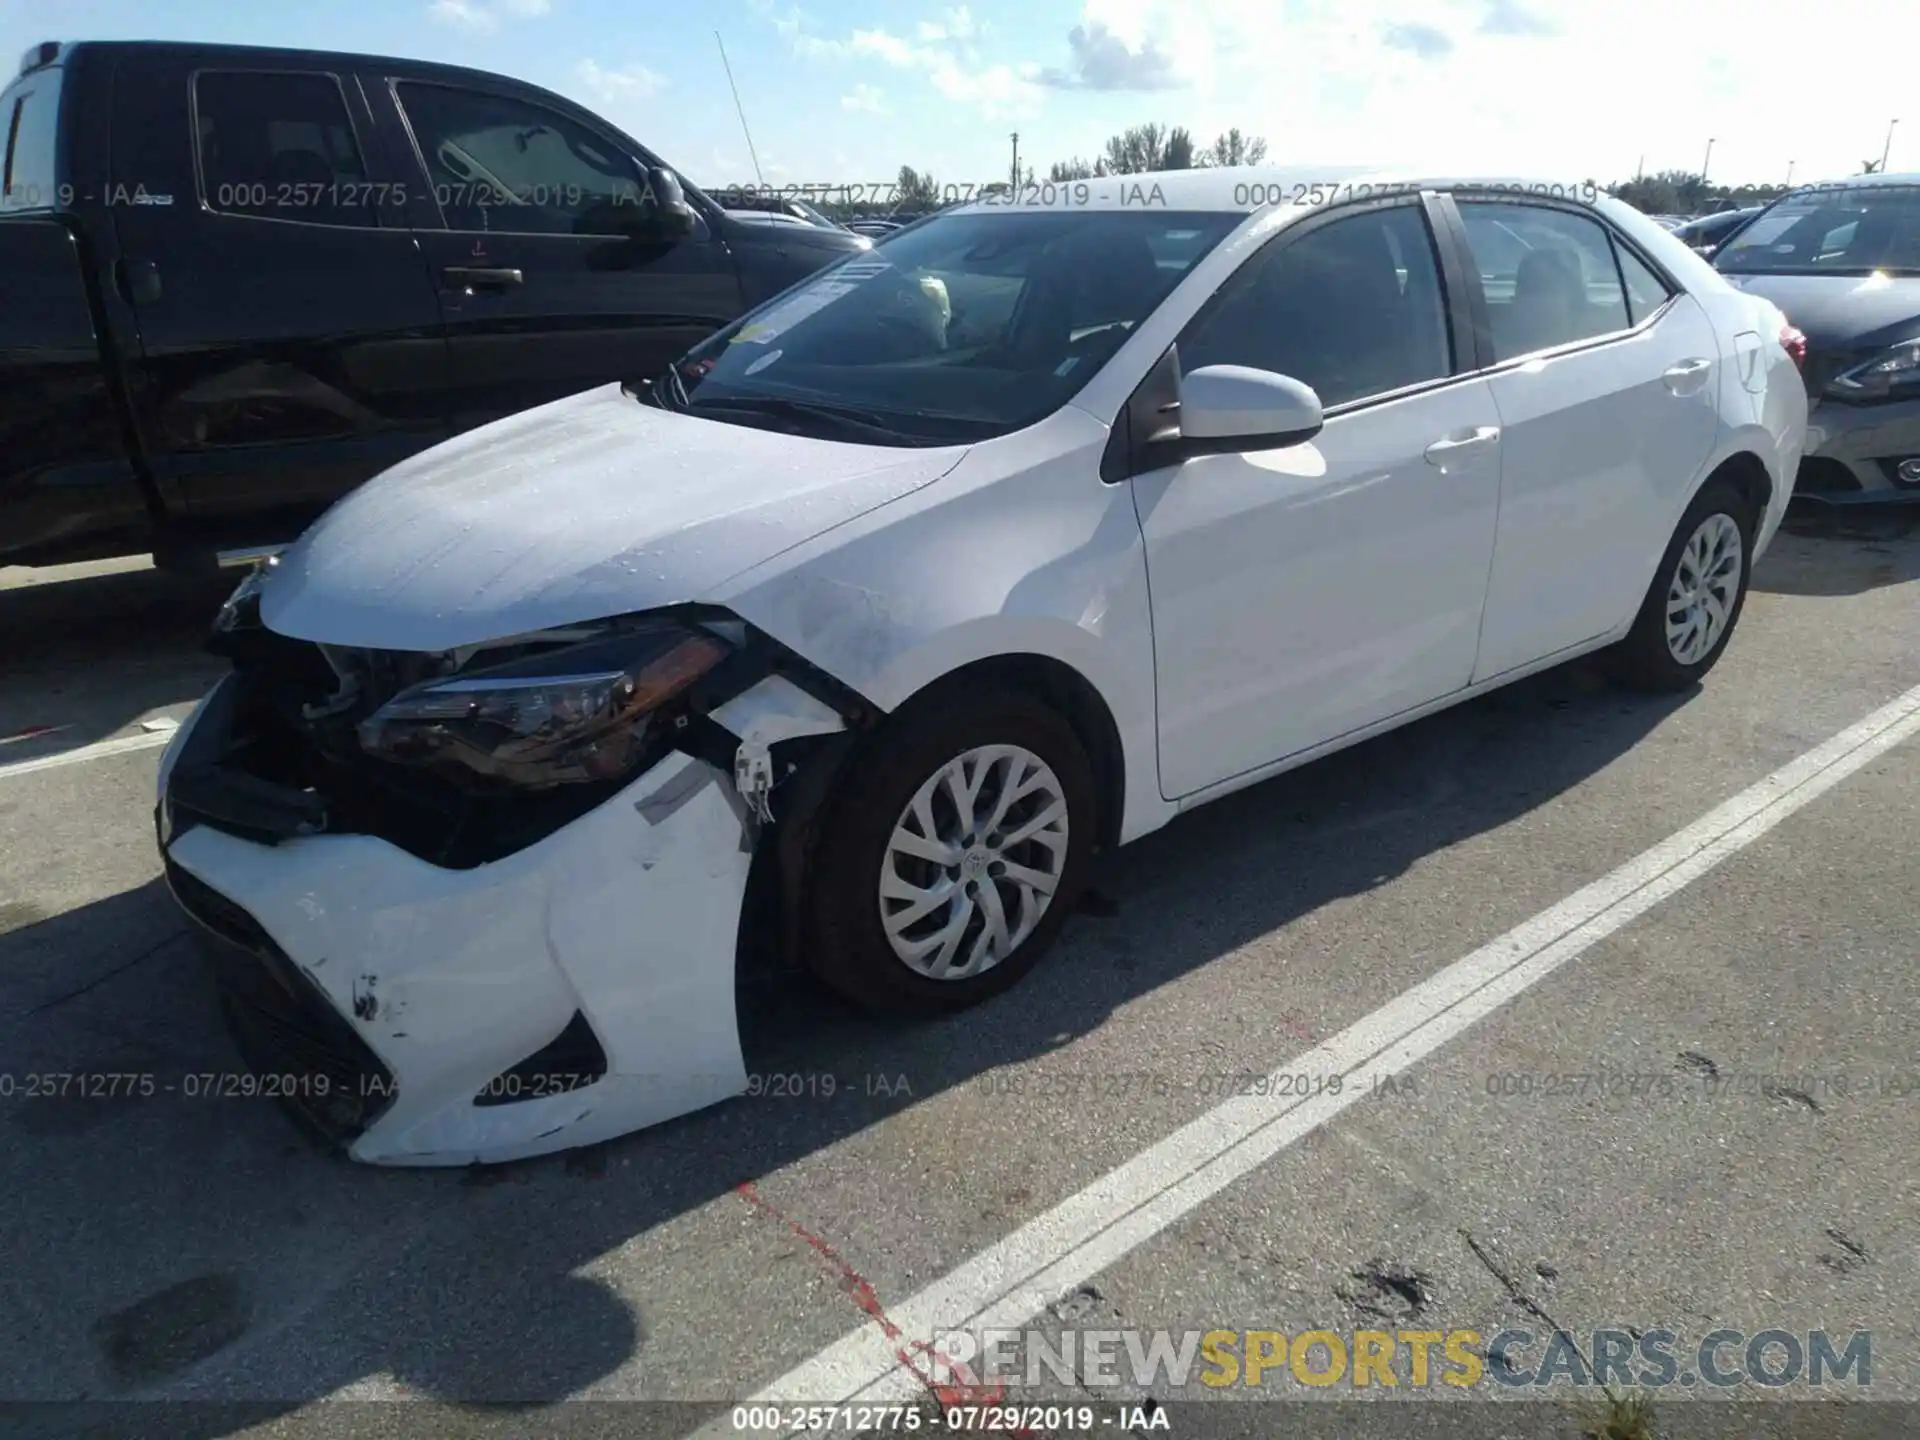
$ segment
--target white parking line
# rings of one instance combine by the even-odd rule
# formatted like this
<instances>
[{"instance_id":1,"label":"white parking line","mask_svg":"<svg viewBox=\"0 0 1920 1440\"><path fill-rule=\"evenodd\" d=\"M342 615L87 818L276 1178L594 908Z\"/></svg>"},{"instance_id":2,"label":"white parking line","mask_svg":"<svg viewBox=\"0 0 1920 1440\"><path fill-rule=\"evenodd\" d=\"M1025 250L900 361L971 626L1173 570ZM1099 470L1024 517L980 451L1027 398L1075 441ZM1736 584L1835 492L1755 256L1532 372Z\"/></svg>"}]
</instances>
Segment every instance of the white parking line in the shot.
<instances>
[{"instance_id":1,"label":"white parking line","mask_svg":"<svg viewBox=\"0 0 1920 1440\"><path fill-rule=\"evenodd\" d=\"M1376 1079L1396 1075L1679 890L1920 729L1920 687L1916 687L1592 884L1447 967L1316 1048L1276 1069L1270 1096L1238 1096L1215 1107L932 1283L888 1314L903 1333L891 1340L876 1326L862 1326L777 1380L747 1403L898 1403L915 1399L922 1384L897 1358L944 1331L1016 1328L1370 1092ZM1282 1095L1284 1077L1305 1072L1347 1077L1339 1094ZM731 1433L724 1414L699 1435Z\"/></svg>"},{"instance_id":2,"label":"white parking line","mask_svg":"<svg viewBox=\"0 0 1920 1440\"><path fill-rule=\"evenodd\" d=\"M0 765L0 782L13 777L106 757L164 746L172 738L177 724L163 729L114 738L32 759Z\"/></svg>"}]
</instances>

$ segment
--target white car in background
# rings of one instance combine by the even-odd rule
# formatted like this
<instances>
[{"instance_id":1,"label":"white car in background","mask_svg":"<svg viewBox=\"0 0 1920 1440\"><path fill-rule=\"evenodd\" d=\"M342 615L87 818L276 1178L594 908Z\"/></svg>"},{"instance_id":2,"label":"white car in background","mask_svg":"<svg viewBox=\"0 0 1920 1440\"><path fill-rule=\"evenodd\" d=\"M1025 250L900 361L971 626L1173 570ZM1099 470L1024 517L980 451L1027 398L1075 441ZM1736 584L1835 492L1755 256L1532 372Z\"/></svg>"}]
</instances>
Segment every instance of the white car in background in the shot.
<instances>
[{"instance_id":1,"label":"white car in background","mask_svg":"<svg viewBox=\"0 0 1920 1440\"><path fill-rule=\"evenodd\" d=\"M885 1014L953 1011L1006 989L1030 969L1072 911L1091 859L1215 798L1571 657L1599 650L1626 683L1670 690L1694 685L1722 656L1792 488L1808 409L1791 332L1773 304L1738 292L1663 228L1624 204L1498 182L1211 170L1062 184L1026 203L957 207L792 288L692 351L653 387L607 386L492 425L409 460L349 496L232 597L215 630L234 663L164 758L157 823L171 886L207 940L241 1049L298 1111L358 1160L409 1165L505 1160L597 1141L739 1094L747 1085L734 999L744 915L769 896L783 950L858 1004Z\"/></svg>"}]
</instances>

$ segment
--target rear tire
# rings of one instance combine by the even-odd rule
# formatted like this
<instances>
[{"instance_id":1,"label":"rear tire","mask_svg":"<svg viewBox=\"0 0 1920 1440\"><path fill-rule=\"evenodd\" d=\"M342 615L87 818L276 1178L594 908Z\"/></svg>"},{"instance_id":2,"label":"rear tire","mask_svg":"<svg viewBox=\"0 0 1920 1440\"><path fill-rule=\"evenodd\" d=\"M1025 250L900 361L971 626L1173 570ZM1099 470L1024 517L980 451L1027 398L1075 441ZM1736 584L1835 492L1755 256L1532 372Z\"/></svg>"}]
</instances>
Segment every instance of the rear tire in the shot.
<instances>
[{"instance_id":1,"label":"rear tire","mask_svg":"<svg viewBox=\"0 0 1920 1440\"><path fill-rule=\"evenodd\" d=\"M1066 719L1032 695L1002 688L971 694L955 689L921 698L895 714L874 744L852 758L844 788L829 801L810 871L807 935L808 963L821 980L860 1008L879 1015L933 1015L965 1009L1009 988L1033 968L1071 913L1084 886L1098 823L1096 785L1086 752Z\"/></svg>"},{"instance_id":2,"label":"rear tire","mask_svg":"<svg viewBox=\"0 0 1920 1440\"><path fill-rule=\"evenodd\" d=\"M1748 590L1758 518L1751 503L1731 481L1717 478L1703 487L1680 520L1628 635L1603 656L1611 677L1628 688L1658 693L1680 692L1698 683L1722 656L1740 617Z\"/></svg>"}]
</instances>

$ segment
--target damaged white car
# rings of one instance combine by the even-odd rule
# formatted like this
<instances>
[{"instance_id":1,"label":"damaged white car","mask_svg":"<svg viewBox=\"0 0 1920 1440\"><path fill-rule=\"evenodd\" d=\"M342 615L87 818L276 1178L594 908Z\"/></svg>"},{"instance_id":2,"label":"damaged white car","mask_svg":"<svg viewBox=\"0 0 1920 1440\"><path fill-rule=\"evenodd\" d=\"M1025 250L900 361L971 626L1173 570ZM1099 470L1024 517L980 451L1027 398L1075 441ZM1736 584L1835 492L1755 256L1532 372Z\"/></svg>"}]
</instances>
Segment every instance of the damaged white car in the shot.
<instances>
[{"instance_id":1,"label":"damaged white car","mask_svg":"<svg viewBox=\"0 0 1920 1440\"><path fill-rule=\"evenodd\" d=\"M239 1046L295 1110L359 1161L438 1165L514 1159L605 1139L741 1093L747 1083L734 1005L744 912L768 894L780 952L876 1013L948 1011L1003 990L1031 968L1070 912L1094 852L1145 835L1187 808L1576 654L1601 649L1633 684L1686 687L1720 657L1791 491L1807 415L1794 335L1770 303L1740 294L1664 230L1623 204L1501 184L1214 170L1069 184L938 214L800 285L699 346L657 382L595 390L473 432L406 462L350 496L233 595L214 633L233 664L162 761L157 825L170 886L206 940Z\"/></svg>"}]
</instances>

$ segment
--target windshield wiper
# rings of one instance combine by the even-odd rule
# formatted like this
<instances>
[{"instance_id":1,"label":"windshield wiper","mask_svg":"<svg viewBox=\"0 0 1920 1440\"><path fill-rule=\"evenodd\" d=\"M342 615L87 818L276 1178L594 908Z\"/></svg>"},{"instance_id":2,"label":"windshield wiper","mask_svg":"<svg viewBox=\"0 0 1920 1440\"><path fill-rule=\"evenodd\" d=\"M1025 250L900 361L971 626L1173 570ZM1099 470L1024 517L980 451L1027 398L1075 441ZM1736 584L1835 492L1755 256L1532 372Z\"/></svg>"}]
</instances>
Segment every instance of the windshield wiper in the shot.
<instances>
[{"instance_id":1,"label":"windshield wiper","mask_svg":"<svg viewBox=\"0 0 1920 1440\"><path fill-rule=\"evenodd\" d=\"M723 399L693 399L684 405L685 412L696 415L718 415L730 412L752 417L820 422L846 433L900 443L927 443L925 438L902 431L877 412L852 406L774 396L731 396Z\"/></svg>"}]
</instances>

